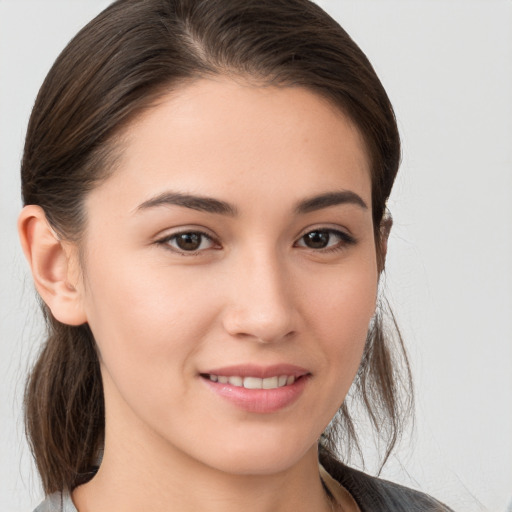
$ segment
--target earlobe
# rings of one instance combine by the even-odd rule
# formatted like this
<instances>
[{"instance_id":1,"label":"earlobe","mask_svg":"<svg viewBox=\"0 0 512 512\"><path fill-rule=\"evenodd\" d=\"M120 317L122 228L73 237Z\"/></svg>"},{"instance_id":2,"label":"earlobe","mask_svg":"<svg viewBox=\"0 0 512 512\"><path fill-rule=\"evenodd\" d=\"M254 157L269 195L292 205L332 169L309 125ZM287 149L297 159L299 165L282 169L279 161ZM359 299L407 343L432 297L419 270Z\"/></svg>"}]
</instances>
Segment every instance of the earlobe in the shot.
<instances>
[{"instance_id":1,"label":"earlobe","mask_svg":"<svg viewBox=\"0 0 512 512\"><path fill-rule=\"evenodd\" d=\"M82 297L77 285L78 278L76 270L78 266L76 251L71 250L70 245L61 241L49 224L42 208L35 205L28 205L23 208L18 220L18 231L22 247L30 267L36 288L41 297L57 320L67 325L81 325L87 321L82 302Z\"/></svg>"}]
</instances>

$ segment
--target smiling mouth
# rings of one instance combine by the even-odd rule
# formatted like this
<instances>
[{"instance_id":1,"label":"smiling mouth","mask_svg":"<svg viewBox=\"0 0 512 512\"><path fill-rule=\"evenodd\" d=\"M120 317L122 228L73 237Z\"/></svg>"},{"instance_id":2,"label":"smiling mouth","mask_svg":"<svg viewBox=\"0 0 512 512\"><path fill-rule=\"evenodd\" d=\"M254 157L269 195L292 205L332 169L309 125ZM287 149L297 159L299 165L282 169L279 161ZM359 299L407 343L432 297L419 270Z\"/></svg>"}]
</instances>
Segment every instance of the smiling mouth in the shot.
<instances>
[{"instance_id":1,"label":"smiling mouth","mask_svg":"<svg viewBox=\"0 0 512 512\"><path fill-rule=\"evenodd\" d=\"M278 364L270 366L263 366L248 364L219 368L212 368L207 371L198 374L210 390L235 406L237 409L256 414L269 414L277 412L290 406L300 398L312 374L305 368L289 364Z\"/></svg>"},{"instance_id":2,"label":"smiling mouth","mask_svg":"<svg viewBox=\"0 0 512 512\"><path fill-rule=\"evenodd\" d=\"M228 384L232 386L248 389L263 389L270 390L292 385L298 378L293 375L281 375L262 378L251 376L230 376L210 374L201 374L202 377L213 382L217 382L220 384Z\"/></svg>"}]
</instances>

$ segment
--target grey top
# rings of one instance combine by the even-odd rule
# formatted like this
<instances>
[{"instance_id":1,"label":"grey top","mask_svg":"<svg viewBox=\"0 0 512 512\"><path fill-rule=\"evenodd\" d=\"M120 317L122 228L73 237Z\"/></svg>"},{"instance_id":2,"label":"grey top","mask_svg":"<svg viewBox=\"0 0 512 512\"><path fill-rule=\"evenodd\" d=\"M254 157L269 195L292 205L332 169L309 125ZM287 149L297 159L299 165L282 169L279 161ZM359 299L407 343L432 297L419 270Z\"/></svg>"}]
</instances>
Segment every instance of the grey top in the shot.
<instances>
[{"instance_id":1,"label":"grey top","mask_svg":"<svg viewBox=\"0 0 512 512\"><path fill-rule=\"evenodd\" d=\"M46 500L37 507L34 512L77 512L77 510L73 503L69 494L67 493L54 493L47 497Z\"/></svg>"},{"instance_id":2,"label":"grey top","mask_svg":"<svg viewBox=\"0 0 512 512\"><path fill-rule=\"evenodd\" d=\"M332 459L321 460L329 474L336 481L349 491L362 512L453 512L451 509L436 500L421 492L384 480L373 477L344 465ZM36 508L34 512L78 512L68 492L51 494L41 505ZM324 481L328 490L334 495L332 484Z\"/></svg>"}]
</instances>

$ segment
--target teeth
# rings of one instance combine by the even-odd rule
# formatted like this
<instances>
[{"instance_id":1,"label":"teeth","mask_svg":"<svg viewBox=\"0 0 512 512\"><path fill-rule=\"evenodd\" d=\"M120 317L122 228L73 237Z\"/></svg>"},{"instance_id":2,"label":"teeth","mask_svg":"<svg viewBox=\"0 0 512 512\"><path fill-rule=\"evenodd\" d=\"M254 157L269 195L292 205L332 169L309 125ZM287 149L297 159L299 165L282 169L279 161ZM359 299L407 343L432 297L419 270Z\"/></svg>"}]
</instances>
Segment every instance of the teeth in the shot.
<instances>
[{"instance_id":1,"label":"teeth","mask_svg":"<svg viewBox=\"0 0 512 512\"><path fill-rule=\"evenodd\" d=\"M233 377L229 377L228 381L231 385L240 387L243 385L243 381L242 377L238 376L231 376Z\"/></svg>"},{"instance_id":2,"label":"teeth","mask_svg":"<svg viewBox=\"0 0 512 512\"><path fill-rule=\"evenodd\" d=\"M262 381L262 388L265 389L274 389L278 387L278 376L274 377L264 378Z\"/></svg>"},{"instance_id":3,"label":"teeth","mask_svg":"<svg viewBox=\"0 0 512 512\"><path fill-rule=\"evenodd\" d=\"M262 387L262 380L261 378L251 377L245 377L243 380L243 386L247 389L261 389Z\"/></svg>"},{"instance_id":4,"label":"teeth","mask_svg":"<svg viewBox=\"0 0 512 512\"><path fill-rule=\"evenodd\" d=\"M218 376L213 374L209 374L208 377L211 381L225 384L229 383L231 385L237 387L243 387L247 389L274 389L293 384L296 380L294 376L283 375L264 378L260 378L248 376L249 377L233 376Z\"/></svg>"}]
</instances>

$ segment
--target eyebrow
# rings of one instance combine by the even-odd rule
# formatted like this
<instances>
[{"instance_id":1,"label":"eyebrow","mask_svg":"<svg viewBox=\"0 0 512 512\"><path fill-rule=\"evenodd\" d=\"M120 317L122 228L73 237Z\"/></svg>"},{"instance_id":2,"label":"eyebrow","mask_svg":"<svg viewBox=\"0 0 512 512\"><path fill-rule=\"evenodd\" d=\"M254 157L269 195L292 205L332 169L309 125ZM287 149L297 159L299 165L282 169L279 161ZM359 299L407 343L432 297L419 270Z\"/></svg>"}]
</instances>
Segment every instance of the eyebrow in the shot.
<instances>
[{"instance_id":1,"label":"eyebrow","mask_svg":"<svg viewBox=\"0 0 512 512\"><path fill-rule=\"evenodd\" d=\"M329 207L344 204L353 204L359 206L364 209L368 209L367 205L359 195L351 191L345 190L325 193L303 200L298 203L295 209L296 213L303 214Z\"/></svg>"},{"instance_id":2,"label":"eyebrow","mask_svg":"<svg viewBox=\"0 0 512 512\"><path fill-rule=\"evenodd\" d=\"M144 202L138 206L137 211L163 206L175 205L184 207L195 210L222 215L237 216L237 208L234 206L224 201L208 197L194 195L175 192L166 192Z\"/></svg>"},{"instance_id":3,"label":"eyebrow","mask_svg":"<svg viewBox=\"0 0 512 512\"><path fill-rule=\"evenodd\" d=\"M210 213L230 216L235 217L238 213L238 209L233 205L228 202L209 197L181 193L179 192L165 192L144 202L137 207L136 211L144 210L162 206L175 205L199 211ZM351 191L344 190L342 191L325 193L308 198L301 201L295 206L295 213L300 214L304 214L323 209L332 206L343 204L354 204L366 210L368 207L362 198L357 194Z\"/></svg>"}]
</instances>

